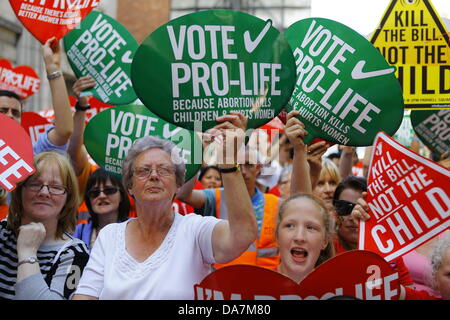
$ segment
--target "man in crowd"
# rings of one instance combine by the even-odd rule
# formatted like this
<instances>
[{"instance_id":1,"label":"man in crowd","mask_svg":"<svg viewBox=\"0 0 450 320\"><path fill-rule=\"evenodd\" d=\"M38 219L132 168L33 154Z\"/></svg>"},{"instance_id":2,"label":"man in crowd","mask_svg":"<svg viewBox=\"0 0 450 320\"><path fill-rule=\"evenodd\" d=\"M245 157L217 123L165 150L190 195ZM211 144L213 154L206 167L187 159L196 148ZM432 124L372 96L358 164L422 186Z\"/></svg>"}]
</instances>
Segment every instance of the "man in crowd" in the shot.
<instances>
[{"instance_id":1,"label":"man in crowd","mask_svg":"<svg viewBox=\"0 0 450 320\"><path fill-rule=\"evenodd\" d=\"M67 90L61 69L61 49L59 44L54 38L50 38L42 47L42 53L44 60L47 76L50 86L52 98L52 103L55 115L54 125L45 133L40 135L33 147L34 155L47 151L66 151L73 128L72 114ZM0 112L20 124L22 119L23 103L20 97L15 92L4 90L0 90Z\"/></svg>"}]
</instances>

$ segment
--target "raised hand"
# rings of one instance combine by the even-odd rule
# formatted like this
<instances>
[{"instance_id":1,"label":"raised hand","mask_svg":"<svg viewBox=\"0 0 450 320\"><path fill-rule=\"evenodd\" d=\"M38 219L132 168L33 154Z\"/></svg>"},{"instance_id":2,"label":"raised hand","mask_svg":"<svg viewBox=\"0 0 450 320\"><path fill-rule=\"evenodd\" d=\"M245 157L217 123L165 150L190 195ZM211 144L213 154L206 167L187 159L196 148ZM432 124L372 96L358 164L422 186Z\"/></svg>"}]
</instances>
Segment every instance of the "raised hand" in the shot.
<instances>
[{"instance_id":1,"label":"raised hand","mask_svg":"<svg viewBox=\"0 0 450 320\"><path fill-rule=\"evenodd\" d=\"M94 79L88 75L78 79L74 84L72 88L75 95L79 103L79 105L83 107L88 105L89 103L89 98L91 97L85 96L80 96L81 94L84 90L92 88L96 86L96 83Z\"/></svg>"},{"instance_id":2,"label":"raised hand","mask_svg":"<svg viewBox=\"0 0 450 320\"><path fill-rule=\"evenodd\" d=\"M319 141L307 147L307 159L310 169L312 181L314 187L319 179L322 168L322 160L323 154L327 151L328 147L325 141Z\"/></svg>"},{"instance_id":3,"label":"raised hand","mask_svg":"<svg viewBox=\"0 0 450 320\"><path fill-rule=\"evenodd\" d=\"M77 79L72 88L75 95L77 99L80 99L80 95L84 90L89 89L95 87L96 83L94 79L88 75Z\"/></svg>"},{"instance_id":4,"label":"raised hand","mask_svg":"<svg viewBox=\"0 0 450 320\"><path fill-rule=\"evenodd\" d=\"M47 74L50 74L61 69L61 48L59 43L56 39L56 37L51 37L53 38L48 39L45 43L41 48L42 54L46 68Z\"/></svg>"},{"instance_id":5,"label":"raised hand","mask_svg":"<svg viewBox=\"0 0 450 320\"><path fill-rule=\"evenodd\" d=\"M19 260L32 256L36 255L39 247L40 247L46 236L46 229L42 223L35 223L33 222L28 224L20 226L19 230L19 234L17 240L17 248L18 256Z\"/></svg>"},{"instance_id":6,"label":"raised hand","mask_svg":"<svg viewBox=\"0 0 450 320\"><path fill-rule=\"evenodd\" d=\"M295 149L302 148L306 147L303 140L308 133L305 129L304 124L295 116L299 115L299 111L294 110L288 113L287 118L285 129L285 133L290 142Z\"/></svg>"},{"instance_id":7,"label":"raised hand","mask_svg":"<svg viewBox=\"0 0 450 320\"><path fill-rule=\"evenodd\" d=\"M219 117L215 120L221 123L217 125L213 128L221 131L223 138L223 144L222 153L225 157L223 163L223 164L228 165L233 165L233 166L237 163L238 153L244 143L245 139L245 132L247 125L247 118L240 113L235 112L231 112L230 114Z\"/></svg>"},{"instance_id":8,"label":"raised hand","mask_svg":"<svg viewBox=\"0 0 450 320\"><path fill-rule=\"evenodd\" d=\"M351 215L352 219L356 222L358 222L358 220L366 221L371 217L368 213L369 209L367 202L366 203L365 198L367 194L367 192L362 192L362 197L357 200L356 204L351 213Z\"/></svg>"}]
</instances>

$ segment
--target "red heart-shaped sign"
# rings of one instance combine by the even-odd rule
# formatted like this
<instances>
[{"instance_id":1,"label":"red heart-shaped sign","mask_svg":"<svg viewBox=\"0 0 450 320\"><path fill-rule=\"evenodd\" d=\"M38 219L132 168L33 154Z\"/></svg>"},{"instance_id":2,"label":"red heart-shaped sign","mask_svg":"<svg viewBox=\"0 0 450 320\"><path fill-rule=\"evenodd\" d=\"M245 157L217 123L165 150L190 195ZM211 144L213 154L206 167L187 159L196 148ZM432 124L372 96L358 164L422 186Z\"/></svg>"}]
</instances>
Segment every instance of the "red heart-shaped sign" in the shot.
<instances>
[{"instance_id":1,"label":"red heart-shaped sign","mask_svg":"<svg viewBox=\"0 0 450 320\"><path fill-rule=\"evenodd\" d=\"M33 112L22 112L21 125L25 130L31 138L33 144L38 140L39 135L47 131L52 125L48 120L37 113Z\"/></svg>"},{"instance_id":2,"label":"red heart-shaped sign","mask_svg":"<svg viewBox=\"0 0 450 320\"><path fill-rule=\"evenodd\" d=\"M298 296L299 285L292 280L274 271L259 267L248 265L233 265L218 269L210 274L201 281L201 283L194 286L196 300L255 300L260 299L264 296L273 299L281 299L291 296Z\"/></svg>"},{"instance_id":3,"label":"red heart-shaped sign","mask_svg":"<svg viewBox=\"0 0 450 320\"><path fill-rule=\"evenodd\" d=\"M0 114L0 186L10 192L16 187L16 183L25 179L30 175L34 173L35 169L33 165L33 148L30 138L22 127L17 122L2 114Z\"/></svg>"},{"instance_id":4,"label":"red heart-shaped sign","mask_svg":"<svg viewBox=\"0 0 450 320\"><path fill-rule=\"evenodd\" d=\"M285 108L283 108L280 113L279 113L277 117L279 118L281 122L285 125L287 120L287 112Z\"/></svg>"},{"instance_id":5,"label":"red heart-shaped sign","mask_svg":"<svg viewBox=\"0 0 450 320\"><path fill-rule=\"evenodd\" d=\"M23 99L24 99L32 95L38 91L40 87L40 81L39 77L33 68L29 66L17 66L13 68L9 60L5 59L0 59L0 89L12 91L19 95Z\"/></svg>"},{"instance_id":6,"label":"red heart-shaped sign","mask_svg":"<svg viewBox=\"0 0 450 320\"><path fill-rule=\"evenodd\" d=\"M26 0L9 0L12 7L17 17L31 34L43 44L50 38L54 36L59 40L76 27L92 10L98 6L100 0L38 0L34 1Z\"/></svg>"},{"instance_id":7,"label":"red heart-shaped sign","mask_svg":"<svg viewBox=\"0 0 450 320\"><path fill-rule=\"evenodd\" d=\"M86 111L86 124L91 119L97 114L104 110L115 106L111 105L110 105L103 102L93 97L91 97L89 101L91 108ZM50 108L39 111L39 115L45 118L48 122L52 123L54 120L54 112L53 108ZM76 98L69 96L69 98L70 104L74 111L74 109L76 102Z\"/></svg>"},{"instance_id":8,"label":"red heart-shaped sign","mask_svg":"<svg viewBox=\"0 0 450 320\"><path fill-rule=\"evenodd\" d=\"M327 299L333 296L348 296L366 300L397 300L400 294L399 281L399 274L382 258L378 255L372 252L359 250L354 250L346 252L335 257L322 264L304 279L299 286L299 295L305 299Z\"/></svg>"},{"instance_id":9,"label":"red heart-shaped sign","mask_svg":"<svg viewBox=\"0 0 450 320\"><path fill-rule=\"evenodd\" d=\"M104 110L115 106L103 102L93 97L92 96L89 100L89 105L92 107L86 111L86 122L87 122L97 114ZM71 106L75 108L75 106L77 99L71 96L69 98Z\"/></svg>"},{"instance_id":10,"label":"red heart-shaped sign","mask_svg":"<svg viewBox=\"0 0 450 320\"><path fill-rule=\"evenodd\" d=\"M397 300L400 294L399 275L386 261L376 254L368 251L355 250L343 253L325 262L310 274L299 284L284 276L274 271L258 267L246 265L235 265L219 269L210 274L202 280L200 284L194 286L196 300L259 300L263 299L278 300L309 300L326 299L336 296L347 296L369 300Z\"/></svg>"}]
</instances>

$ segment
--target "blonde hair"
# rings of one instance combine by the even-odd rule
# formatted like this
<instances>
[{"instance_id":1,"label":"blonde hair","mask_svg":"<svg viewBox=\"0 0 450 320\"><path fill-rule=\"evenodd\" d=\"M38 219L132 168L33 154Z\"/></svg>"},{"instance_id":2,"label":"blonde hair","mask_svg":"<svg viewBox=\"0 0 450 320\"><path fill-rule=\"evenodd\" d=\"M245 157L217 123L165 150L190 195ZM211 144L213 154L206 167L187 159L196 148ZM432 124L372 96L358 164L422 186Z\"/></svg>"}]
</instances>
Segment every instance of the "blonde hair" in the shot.
<instances>
[{"instance_id":1,"label":"blonde hair","mask_svg":"<svg viewBox=\"0 0 450 320\"><path fill-rule=\"evenodd\" d=\"M323 224L325 228L325 239L327 242L326 248L322 250L314 267L316 267L331 258L334 257L335 253L333 242L334 236L334 221L326 207L325 203L320 199L310 194L297 194L290 197L282 203L279 209L277 220L276 234L277 238L281 221L282 221L283 215L289 202L299 199L308 199L312 201L318 208L322 216L323 220Z\"/></svg>"},{"instance_id":2,"label":"blonde hair","mask_svg":"<svg viewBox=\"0 0 450 320\"><path fill-rule=\"evenodd\" d=\"M67 199L59 215L55 238L61 238L65 232L73 233L76 225L79 200L77 179L73 168L68 158L60 154L52 152L46 152L38 154L34 158L34 165L36 172L25 180L17 184L17 187L11 193L11 201L7 218L8 226L17 236L18 230L21 225L22 215L24 210L22 198L22 192L25 185L29 180L40 176L44 170L52 164L58 167L62 181L67 193Z\"/></svg>"},{"instance_id":3,"label":"blonde hair","mask_svg":"<svg viewBox=\"0 0 450 320\"><path fill-rule=\"evenodd\" d=\"M4 188L0 188L0 205L6 204L7 203L8 193Z\"/></svg>"},{"instance_id":4,"label":"blonde hair","mask_svg":"<svg viewBox=\"0 0 450 320\"><path fill-rule=\"evenodd\" d=\"M340 183L341 179L340 173L338 168L334 162L328 159L325 159L322 163L322 169L320 173L319 180L324 180L326 175L327 175L331 178L330 179L336 182L336 185Z\"/></svg>"}]
</instances>

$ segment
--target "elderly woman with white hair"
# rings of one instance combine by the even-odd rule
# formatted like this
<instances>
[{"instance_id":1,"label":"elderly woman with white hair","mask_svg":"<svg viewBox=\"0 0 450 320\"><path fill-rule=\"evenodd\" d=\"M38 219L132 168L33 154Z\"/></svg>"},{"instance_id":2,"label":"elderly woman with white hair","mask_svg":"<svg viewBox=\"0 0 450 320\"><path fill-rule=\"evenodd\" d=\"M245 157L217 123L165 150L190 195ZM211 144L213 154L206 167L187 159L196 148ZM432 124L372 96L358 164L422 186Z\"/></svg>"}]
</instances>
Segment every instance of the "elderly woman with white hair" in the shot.
<instances>
[{"instance_id":1,"label":"elderly woman with white hair","mask_svg":"<svg viewBox=\"0 0 450 320\"><path fill-rule=\"evenodd\" d=\"M204 217L194 214L182 216L172 211L172 203L185 178L185 165L174 150L175 146L172 142L152 137L145 137L138 140L131 148L123 164L122 175L125 187L135 200L137 218L120 223L110 224L102 229L93 247L90 258L73 299L194 299L194 284L199 283L210 272L212 263L226 263L239 256L255 240L257 227L251 204L242 175L236 169L236 162L219 165L230 173L223 174L223 183L227 204L230 209L227 222L211 217ZM246 126L246 118L239 114L231 114L216 118L219 123L215 128L220 131L227 130L227 138L224 144L224 149L234 148L232 136L242 143Z\"/></svg>"},{"instance_id":2,"label":"elderly woman with white hair","mask_svg":"<svg viewBox=\"0 0 450 320\"><path fill-rule=\"evenodd\" d=\"M401 299L408 300L450 300L450 236L447 235L438 241L433 249L431 256L431 261L432 273L431 275L434 289L440 294L441 298L436 297L424 290L415 290L410 288L402 287Z\"/></svg>"},{"instance_id":3,"label":"elderly woman with white hair","mask_svg":"<svg viewBox=\"0 0 450 320\"><path fill-rule=\"evenodd\" d=\"M432 253L432 276L434 283L435 288L441 293L441 297L446 300L450 300L450 236L448 233L444 238L440 239L437 244Z\"/></svg>"}]
</instances>

